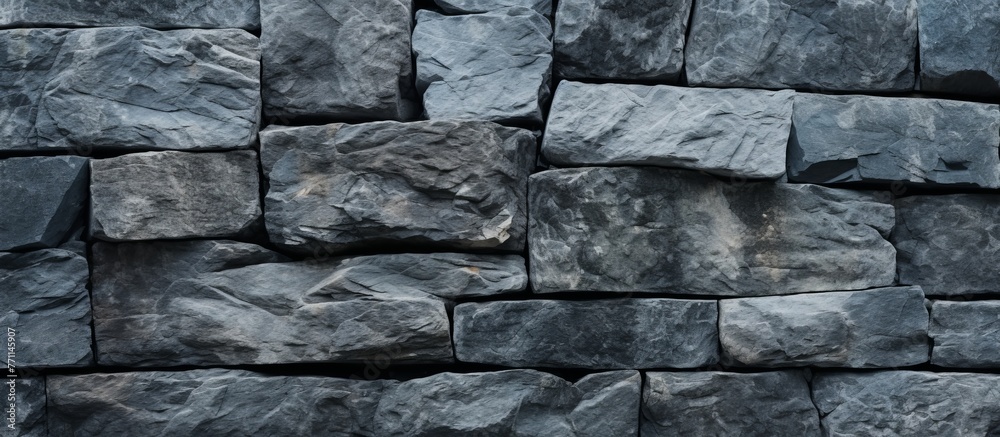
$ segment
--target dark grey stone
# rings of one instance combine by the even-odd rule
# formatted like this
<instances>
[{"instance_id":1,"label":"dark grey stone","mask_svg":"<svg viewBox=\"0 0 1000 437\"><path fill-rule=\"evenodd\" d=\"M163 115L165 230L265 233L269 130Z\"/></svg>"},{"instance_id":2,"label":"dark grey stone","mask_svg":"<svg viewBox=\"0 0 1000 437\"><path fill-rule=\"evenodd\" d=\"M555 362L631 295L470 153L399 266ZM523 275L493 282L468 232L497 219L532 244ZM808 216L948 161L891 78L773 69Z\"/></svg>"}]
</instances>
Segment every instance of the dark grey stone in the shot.
<instances>
[{"instance_id":1,"label":"dark grey stone","mask_svg":"<svg viewBox=\"0 0 1000 437\"><path fill-rule=\"evenodd\" d=\"M1000 260L1000 243L994 235L1000 226L1000 196L987 194L957 194L934 196L922 195L902 198L895 201L897 227L890 239L898 252L897 263L900 284L920 285L927 295L1000 294L1000 275L996 268Z\"/></svg>"},{"instance_id":2,"label":"dark grey stone","mask_svg":"<svg viewBox=\"0 0 1000 437\"><path fill-rule=\"evenodd\" d=\"M691 368L714 364L718 361L718 315L715 301L659 299L617 299L611 300L573 301L539 300L459 304L454 311L454 339L457 359L461 361L519 367L568 367L593 369L670 368Z\"/></svg>"},{"instance_id":3,"label":"dark grey stone","mask_svg":"<svg viewBox=\"0 0 1000 437\"><path fill-rule=\"evenodd\" d=\"M835 292L722 300L719 304L719 331L723 362L735 365L757 367L780 367L803 366L864 368L909 366L927 362L929 358L928 315L922 290L916 286L886 288L847 292Z\"/></svg>"},{"instance_id":4,"label":"dark grey stone","mask_svg":"<svg viewBox=\"0 0 1000 437\"><path fill-rule=\"evenodd\" d=\"M434 2L446 12L452 14L458 14L479 13L499 10L510 7L518 7L516 6L531 8L546 16L551 16L553 12L552 0L434 0Z\"/></svg>"},{"instance_id":5,"label":"dark grey stone","mask_svg":"<svg viewBox=\"0 0 1000 437\"><path fill-rule=\"evenodd\" d=\"M253 150L221 153L149 152L91 161L91 234L97 238L110 241L195 238L230 237L249 232L259 222L261 215L257 156Z\"/></svg>"},{"instance_id":6,"label":"dark grey stone","mask_svg":"<svg viewBox=\"0 0 1000 437\"><path fill-rule=\"evenodd\" d=\"M700 0L695 2L685 54L687 79L691 85L815 89L851 91L911 91L915 82L914 67L917 43L916 0L857 0L853 1L777 0L732 1L728 0Z\"/></svg>"},{"instance_id":7,"label":"dark grey stone","mask_svg":"<svg viewBox=\"0 0 1000 437\"><path fill-rule=\"evenodd\" d=\"M0 222L0 250L19 250L55 247L66 241L80 216L87 198L88 167L86 158L71 156L56 157L32 157L0 159L0 209L5 217Z\"/></svg>"},{"instance_id":8,"label":"dark grey stone","mask_svg":"<svg viewBox=\"0 0 1000 437\"><path fill-rule=\"evenodd\" d=\"M319 117L349 120L408 119L415 115L416 107L412 101L412 69L411 50L412 2L403 0L261 0L263 89L264 112L268 117Z\"/></svg>"},{"instance_id":9,"label":"dark grey stone","mask_svg":"<svg viewBox=\"0 0 1000 437\"><path fill-rule=\"evenodd\" d=\"M470 249L491 248L520 251L525 245L527 177L534 164L535 139L529 131L475 121L423 121L410 123L382 122L353 125L336 124L305 127L270 127L261 133L262 144L261 157L264 171L270 183L265 202L265 216L271 241L289 250L322 255L360 247L370 248L374 245L411 246Z\"/></svg>"},{"instance_id":10,"label":"dark grey stone","mask_svg":"<svg viewBox=\"0 0 1000 437\"><path fill-rule=\"evenodd\" d=\"M974 186L1000 189L1000 106L985 104L932 99L898 98L863 96L837 96L801 93L796 95L793 116L794 134L789 147L788 175L789 181L817 183L862 182L870 183L901 182L917 184Z\"/></svg>"},{"instance_id":11,"label":"dark grey stone","mask_svg":"<svg viewBox=\"0 0 1000 437\"><path fill-rule=\"evenodd\" d=\"M0 120L6 120L0 131L0 150L29 151L69 151L86 155L94 150L212 150L248 148L255 142L260 116L260 50L257 38L245 31L236 29L158 31L137 26L94 29L21 29L0 31L0 70Z\"/></svg>"},{"instance_id":12,"label":"dark grey stone","mask_svg":"<svg viewBox=\"0 0 1000 437\"><path fill-rule=\"evenodd\" d=\"M541 150L548 161L559 166L598 165L651 165L701 170L727 176L777 179L785 173L785 160L791 126L793 92L735 89L722 90L656 86L611 84L590 84L562 81L555 95Z\"/></svg>"},{"instance_id":13,"label":"dark grey stone","mask_svg":"<svg viewBox=\"0 0 1000 437\"><path fill-rule=\"evenodd\" d=\"M1000 368L1000 350L997 346L1000 342L1000 301L972 301L966 302L934 301L932 306L929 333L934 343L931 359L931 364L944 367L967 368Z\"/></svg>"},{"instance_id":14,"label":"dark grey stone","mask_svg":"<svg viewBox=\"0 0 1000 437\"><path fill-rule=\"evenodd\" d=\"M903 371L884 371L865 373L820 373L813 377L813 399L822 417L823 435L835 437L874 436L903 436L920 435L950 437L979 436L996 436L1000 429L1000 376L964 373L939 374L927 372Z\"/></svg>"},{"instance_id":15,"label":"dark grey stone","mask_svg":"<svg viewBox=\"0 0 1000 437\"><path fill-rule=\"evenodd\" d=\"M54 27L123 26L141 26L155 28L238 28L253 30L260 28L259 10L257 0L156 0L133 2L90 0L5 0L0 6L0 27L37 27L50 26Z\"/></svg>"},{"instance_id":16,"label":"dark grey stone","mask_svg":"<svg viewBox=\"0 0 1000 437\"><path fill-rule=\"evenodd\" d=\"M644 1L610 0L559 1L556 14L554 47L556 60L555 71L559 77L573 78L676 81L681 73L684 61L684 44L692 0Z\"/></svg>"},{"instance_id":17,"label":"dark grey stone","mask_svg":"<svg viewBox=\"0 0 1000 437\"><path fill-rule=\"evenodd\" d=\"M442 373L426 378L403 382L382 397L376 416L376 435L383 437L422 436L478 436L485 437L518 436L600 437L615 436L637 436L641 378L638 371L616 371L589 375L574 384L553 375L533 370L518 370L466 374Z\"/></svg>"},{"instance_id":18,"label":"dark grey stone","mask_svg":"<svg viewBox=\"0 0 1000 437\"><path fill-rule=\"evenodd\" d=\"M1000 10L995 2L987 0L973 0L958 2L927 0L917 0L918 5L920 58L920 90L964 94L982 97L1000 95L1000 66L995 61L1000 55L1000 45L996 41L1000 33Z\"/></svg>"},{"instance_id":19,"label":"dark grey stone","mask_svg":"<svg viewBox=\"0 0 1000 437\"><path fill-rule=\"evenodd\" d=\"M820 436L819 416L810 398L810 387L802 371L792 370L760 373L698 372L646 372L643 394L641 433L645 437L690 436L700 435L760 437L783 436Z\"/></svg>"},{"instance_id":20,"label":"dark grey stone","mask_svg":"<svg viewBox=\"0 0 1000 437\"><path fill-rule=\"evenodd\" d=\"M479 119L499 122L543 124L543 106L548 102L552 60L551 25L546 17L530 9L517 7L473 15L447 16L426 10L418 11L412 40L413 50L416 57L417 87L422 94L425 111L429 119Z\"/></svg>"},{"instance_id":21,"label":"dark grey stone","mask_svg":"<svg viewBox=\"0 0 1000 437\"><path fill-rule=\"evenodd\" d=\"M888 193L831 189L813 185L760 183L728 184L693 171L621 167L554 170L533 175L529 184L531 279L535 292L582 291L628 292L662 292L724 296L746 296L857 289L891 285L895 278L895 249L883 238L893 227L893 210Z\"/></svg>"},{"instance_id":22,"label":"dark grey stone","mask_svg":"<svg viewBox=\"0 0 1000 437\"><path fill-rule=\"evenodd\" d=\"M47 431L46 418L46 395L45 376L19 376L14 379L7 378L7 372L3 372L4 378L0 384L0 393L4 393L3 399L6 400L12 389L15 397L13 422L9 411L11 402L3 402L3 421L0 425L0 435L7 437L46 437L50 435Z\"/></svg>"},{"instance_id":23,"label":"dark grey stone","mask_svg":"<svg viewBox=\"0 0 1000 437\"><path fill-rule=\"evenodd\" d=\"M15 367L79 367L93 364L91 320L91 303L87 288L89 270L86 258L65 250L55 249L46 249L27 253L0 253L0 329L3 329L4 358L1 362L6 363L9 351L8 338L13 333Z\"/></svg>"}]
</instances>

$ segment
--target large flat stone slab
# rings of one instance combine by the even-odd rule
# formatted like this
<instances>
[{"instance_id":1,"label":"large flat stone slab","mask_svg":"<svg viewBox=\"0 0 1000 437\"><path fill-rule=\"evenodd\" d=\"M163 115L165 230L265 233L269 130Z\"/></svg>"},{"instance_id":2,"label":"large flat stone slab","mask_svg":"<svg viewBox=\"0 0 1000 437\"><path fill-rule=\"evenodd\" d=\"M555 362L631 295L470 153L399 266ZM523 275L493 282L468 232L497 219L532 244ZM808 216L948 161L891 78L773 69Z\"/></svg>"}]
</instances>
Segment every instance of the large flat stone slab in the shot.
<instances>
[{"instance_id":1,"label":"large flat stone slab","mask_svg":"<svg viewBox=\"0 0 1000 437\"><path fill-rule=\"evenodd\" d=\"M1000 31L1000 11L993 2L986 0L977 0L958 2L946 2L931 0L917 0L920 26L919 36L920 54L920 90L981 96L1000 96L1000 67L993 60L1000 57L1000 46L996 41L996 36Z\"/></svg>"},{"instance_id":2,"label":"large flat stone slab","mask_svg":"<svg viewBox=\"0 0 1000 437\"><path fill-rule=\"evenodd\" d=\"M554 46L556 59L555 72L560 77L582 79L603 79L665 81L672 82L678 79L683 67L685 38L692 1L682 0L663 2L639 2L623 3L613 0L560 1L555 18L555 32Z\"/></svg>"},{"instance_id":3,"label":"large flat stone slab","mask_svg":"<svg viewBox=\"0 0 1000 437\"><path fill-rule=\"evenodd\" d=\"M1 429L5 437L48 437L46 418L46 388L44 376L18 376L13 379L8 378L4 371L4 378L0 387L4 396L3 421ZM13 418L10 412L10 403L7 397L13 393L14 398Z\"/></svg>"},{"instance_id":4,"label":"large flat stone slab","mask_svg":"<svg viewBox=\"0 0 1000 437\"><path fill-rule=\"evenodd\" d=\"M785 160L791 126L793 92L737 89L706 89L658 86L611 84L588 84L562 80L554 98L542 146L542 152L548 161L559 166L603 165L649 165L695 169L726 176L777 179L785 173Z\"/></svg>"},{"instance_id":5,"label":"large flat stone slab","mask_svg":"<svg viewBox=\"0 0 1000 437\"><path fill-rule=\"evenodd\" d=\"M9 348L8 337L13 333L15 368L36 367L79 367L93 364L91 318L91 302L87 287L89 272L87 259L70 251L58 249L46 249L27 253L0 253L0 324L4 337L3 363L7 362Z\"/></svg>"},{"instance_id":6,"label":"large flat stone slab","mask_svg":"<svg viewBox=\"0 0 1000 437\"><path fill-rule=\"evenodd\" d=\"M454 311L454 336L456 356L460 361L519 367L565 367L594 369L691 368L714 364L718 361L717 309L715 301L659 299L617 299L581 301L536 300L459 304Z\"/></svg>"},{"instance_id":7,"label":"large flat stone slab","mask_svg":"<svg viewBox=\"0 0 1000 437\"><path fill-rule=\"evenodd\" d=\"M700 372L647 372L644 385L641 426L641 435L655 437L704 435L723 436L820 436L819 416L810 398L810 388L803 371L791 370L760 373Z\"/></svg>"},{"instance_id":8,"label":"large flat stone slab","mask_svg":"<svg viewBox=\"0 0 1000 437\"><path fill-rule=\"evenodd\" d=\"M997 346L1000 342L1000 301L970 301L966 302L946 301L932 301L929 335L933 340L931 364L944 367L961 368L1000 368L1000 350Z\"/></svg>"},{"instance_id":9,"label":"large flat stone slab","mask_svg":"<svg viewBox=\"0 0 1000 437\"><path fill-rule=\"evenodd\" d=\"M85 155L97 150L214 150L248 148L255 143L260 117L260 51L258 39L246 31L236 29L159 31L140 27L116 27L95 29L17 29L0 31L0 53L6 53L0 65L0 119L5 121L0 129L0 151L32 151L71 152Z\"/></svg>"},{"instance_id":10,"label":"large flat stone slab","mask_svg":"<svg viewBox=\"0 0 1000 437\"><path fill-rule=\"evenodd\" d=\"M840 190L811 185L761 183L727 184L715 178L689 171L648 168L586 168L549 171L532 175L530 191L530 248L532 285L536 292L580 291L625 292L661 292L723 296L749 296L860 289L894 284L895 250L884 238L893 227L894 213L887 193Z\"/></svg>"},{"instance_id":11,"label":"large flat stone slab","mask_svg":"<svg viewBox=\"0 0 1000 437\"><path fill-rule=\"evenodd\" d=\"M899 283L920 285L928 295L1000 294L1000 275L996 267L1000 259L1000 244L993 235L994 229L1000 226L1000 196L985 194L956 194L950 195L928 196L924 195L901 198L895 201L897 227L890 239L898 252Z\"/></svg>"},{"instance_id":12,"label":"large flat stone slab","mask_svg":"<svg viewBox=\"0 0 1000 437\"><path fill-rule=\"evenodd\" d=\"M72 156L56 157L29 157L11 158L0 160L0 209L3 213L3 218L0 222L0 250L25 250L59 246L68 238L75 224L77 224L87 198L88 162L87 158Z\"/></svg>"},{"instance_id":13,"label":"large flat stone slab","mask_svg":"<svg viewBox=\"0 0 1000 437\"><path fill-rule=\"evenodd\" d=\"M517 7L470 15L448 16L427 10L418 10L412 42L416 63L416 86L423 96L423 106L429 119L477 119L495 121L501 123L526 123L538 125L543 123L543 108L550 96L549 87L552 63L552 28L548 18L529 8Z\"/></svg>"},{"instance_id":14,"label":"large flat stone slab","mask_svg":"<svg viewBox=\"0 0 1000 437\"><path fill-rule=\"evenodd\" d=\"M262 142L261 159L270 188L265 199L265 216L271 241L289 250L314 255L334 253L353 248L383 245L394 248L406 246L471 249L496 248L515 251L524 249L526 229L526 195L528 174L534 165L535 140L530 132L480 121L423 121L410 123L382 122L348 125L338 124L304 127L270 127L261 133Z\"/></svg>"},{"instance_id":15,"label":"large flat stone slab","mask_svg":"<svg viewBox=\"0 0 1000 437\"><path fill-rule=\"evenodd\" d=\"M257 155L253 150L222 153L149 152L91 161L91 236L108 241L230 237L246 233L259 224L261 214Z\"/></svg>"},{"instance_id":16,"label":"large flat stone slab","mask_svg":"<svg viewBox=\"0 0 1000 437\"><path fill-rule=\"evenodd\" d=\"M861 0L846 2L819 2L808 0L760 0L735 2L728 0L700 0L695 2L685 56L688 83L695 86L723 86L838 90L845 91L910 91L914 88L917 39L916 0Z\"/></svg>"},{"instance_id":17,"label":"large flat stone slab","mask_svg":"<svg viewBox=\"0 0 1000 437\"><path fill-rule=\"evenodd\" d=\"M415 115L416 106L412 101L412 69L411 50L412 2L399 0L260 0L264 114L279 119L301 117L352 120L408 119Z\"/></svg>"},{"instance_id":18,"label":"large flat stone slab","mask_svg":"<svg viewBox=\"0 0 1000 437\"><path fill-rule=\"evenodd\" d=\"M260 28L259 8L256 0L157 0L138 2L112 2L97 0L5 0L0 7L0 27L75 27L112 26L141 26L153 28L238 28L253 30Z\"/></svg>"},{"instance_id":19,"label":"large flat stone slab","mask_svg":"<svg viewBox=\"0 0 1000 437\"><path fill-rule=\"evenodd\" d=\"M789 147L788 179L795 182L824 183L858 182L869 183L901 182L920 185L951 185L1000 189L1000 108L996 105L933 99L898 98L865 96L838 96L800 93L796 95L793 117L794 133Z\"/></svg>"},{"instance_id":20,"label":"large flat stone slab","mask_svg":"<svg viewBox=\"0 0 1000 437\"><path fill-rule=\"evenodd\" d=\"M928 316L923 293L919 287L893 287L851 292L835 292L722 300L719 304L719 330L723 362L739 366L762 367L786 367L803 366L864 368L909 366L927 362L929 358Z\"/></svg>"},{"instance_id":21,"label":"large flat stone slab","mask_svg":"<svg viewBox=\"0 0 1000 437\"><path fill-rule=\"evenodd\" d=\"M499 10L511 7L524 7L533 9L546 16L551 16L553 12L553 7L552 0L434 0L434 3L438 5L441 9L450 14L471 14L487 12Z\"/></svg>"},{"instance_id":22,"label":"large flat stone slab","mask_svg":"<svg viewBox=\"0 0 1000 437\"><path fill-rule=\"evenodd\" d=\"M1000 376L968 373L937 373L906 371L884 371L868 373L819 373L813 379L813 398L821 415L825 435L840 437L864 435L929 435L946 437L979 436L995 435L1000 418Z\"/></svg>"}]
</instances>

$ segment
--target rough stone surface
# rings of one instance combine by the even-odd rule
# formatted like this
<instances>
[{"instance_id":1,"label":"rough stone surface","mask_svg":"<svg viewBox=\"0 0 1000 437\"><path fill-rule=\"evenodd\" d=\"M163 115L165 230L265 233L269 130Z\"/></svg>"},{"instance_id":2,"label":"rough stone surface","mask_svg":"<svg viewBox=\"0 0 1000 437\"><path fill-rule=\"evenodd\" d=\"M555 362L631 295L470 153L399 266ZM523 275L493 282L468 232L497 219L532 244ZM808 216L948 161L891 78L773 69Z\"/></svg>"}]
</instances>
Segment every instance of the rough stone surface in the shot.
<instances>
[{"instance_id":1,"label":"rough stone surface","mask_svg":"<svg viewBox=\"0 0 1000 437\"><path fill-rule=\"evenodd\" d=\"M117 241L163 239L228 237L247 232L260 221L261 215L257 156L252 150L221 153L149 152L91 161L91 234L100 239Z\"/></svg>"},{"instance_id":2,"label":"rough stone surface","mask_svg":"<svg viewBox=\"0 0 1000 437\"><path fill-rule=\"evenodd\" d=\"M3 363L7 364L8 350L7 341L10 327L14 329L15 350L14 365L19 368L28 367L72 367L85 366L93 364L91 320L91 303L87 288L89 270L86 258L65 250L55 249L46 249L27 253L0 253L0 326L4 335Z\"/></svg>"},{"instance_id":3,"label":"rough stone surface","mask_svg":"<svg viewBox=\"0 0 1000 437\"><path fill-rule=\"evenodd\" d=\"M260 50L257 38L245 31L236 29L159 31L138 27L118 27L98 29L20 29L0 31L0 121L0 151L70 151L84 155L94 150L138 149L143 150L210 150L248 148L255 142L260 116Z\"/></svg>"},{"instance_id":4,"label":"rough stone surface","mask_svg":"<svg viewBox=\"0 0 1000 437\"><path fill-rule=\"evenodd\" d=\"M966 302L934 301L932 306L929 333L934 343L931 359L931 364L944 367L963 368L1000 368L1000 350L997 346L1000 342L1000 301L972 301Z\"/></svg>"},{"instance_id":5,"label":"rough stone surface","mask_svg":"<svg viewBox=\"0 0 1000 437\"><path fill-rule=\"evenodd\" d=\"M454 316L456 357L461 361L519 367L566 367L596 369L633 368L691 368L714 364L718 361L717 309L715 301L657 299L617 299L584 301L536 300L508 302L469 303L456 306Z\"/></svg>"},{"instance_id":6,"label":"rough stone surface","mask_svg":"<svg viewBox=\"0 0 1000 437\"><path fill-rule=\"evenodd\" d=\"M519 7L473 15L447 16L426 10L417 11L412 43L416 58L417 88L422 93L425 111L429 119L480 119L501 122L542 124L544 107L550 95L549 86L552 60L551 25L548 19L534 10Z\"/></svg>"},{"instance_id":7,"label":"rough stone surface","mask_svg":"<svg viewBox=\"0 0 1000 437\"><path fill-rule=\"evenodd\" d=\"M641 377L636 370L590 374L574 384L552 375L534 370L509 370L499 372L466 374L444 373L403 383L382 397L376 415L376 435L388 437L417 436L539 436L574 437L636 436L638 428L637 412L640 404Z\"/></svg>"},{"instance_id":8,"label":"rough stone surface","mask_svg":"<svg viewBox=\"0 0 1000 437\"><path fill-rule=\"evenodd\" d=\"M555 72L559 77L574 78L677 81L683 66L685 38L692 0L680 0L631 2L618 0L559 1L556 17L554 47L556 60Z\"/></svg>"},{"instance_id":9,"label":"rough stone surface","mask_svg":"<svg viewBox=\"0 0 1000 437\"><path fill-rule=\"evenodd\" d=\"M409 123L382 122L353 125L336 124L306 127L271 127L262 132L262 165L271 185L265 200L265 216L271 241L287 249L310 254L328 254L352 248L379 245L451 248L496 248L521 251L525 245L527 177L534 164L535 139L530 132L477 121L426 121Z\"/></svg>"},{"instance_id":10,"label":"rough stone surface","mask_svg":"<svg viewBox=\"0 0 1000 437\"><path fill-rule=\"evenodd\" d=\"M782 436L820 436L819 417L810 397L810 388L802 371L783 371L747 374L711 371L713 372L650 372L646 374L642 405L641 436L654 437L707 435L759 437Z\"/></svg>"},{"instance_id":11,"label":"rough stone surface","mask_svg":"<svg viewBox=\"0 0 1000 437\"><path fill-rule=\"evenodd\" d=\"M996 42L1000 32L1000 11L992 1L979 0L955 2L928 0L917 0L920 26L919 36L920 54L920 90L986 96L1000 96L1000 66L994 60L1000 57L1000 46Z\"/></svg>"},{"instance_id":12,"label":"rough stone surface","mask_svg":"<svg viewBox=\"0 0 1000 437\"><path fill-rule=\"evenodd\" d=\"M458 14L479 13L499 10L510 7L525 7L533 9L546 16L551 16L553 11L552 0L434 0L434 2L446 12L450 14Z\"/></svg>"},{"instance_id":13,"label":"rough stone surface","mask_svg":"<svg viewBox=\"0 0 1000 437\"><path fill-rule=\"evenodd\" d=\"M719 330L723 362L751 367L781 367L804 366L865 368L910 366L927 362L929 358L928 314L920 287L894 287L851 292L838 292L723 300L719 304Z\"/></svg>"},{"instance_id":14,"label":"rough stone surface","mask_svg":"<svg viewBox=\"0 0 1000 437\"><path fill-rule=\"evenodd\" d=\"M349 120L407 119L413 117L416 108L411 99L412 66L410 41L412 17L411 2L399 0L261 0L263 89L264 113L270 117L319 117Z\"/></svg>"},{"instance_id":15,"label":"rough stone surface","mask_svg":"<svg viewBox=\"0 0 1000 437\"><path fill-rule=\"evenodd\" d=\"M0 209L4 216L0 223L0 250L23 250L58 246L68 238L74 225L80 217L87 197L88 167L86 158L71 156L57 157L25 157L0 160Z\"/></svg>"},{"instance_id":16,"label":"rough stone surface","mask_svg":"<svg viewBox=\"0 0 1000 437\"><path fill-rule=\"evenodd\" d=\"M811 185L756 183L730 185L708 176L689 171L648 168L586 168L549 171L532 175L529 193L531 276L535 292L577 291L664 292L726 296L776 295L805 292L860 289L894 284L895 250L883 237L893 228L893 210L887 193L840 190Z\"/></svg>"},{"instance_id":17,"label":"rough stone surface","mask_svg":"<svg viewBox=\"0 0 1000 437\"><path fill-rule=\"evenodd\" d=\"M0 27L35 27L141 26L155 28L238 28L253 30L260 28L259 9L256 0L155 0L139 2L123 2L92 0L5 0L0 6Z\"/></svg>"},{"instance_id":18,"label":"rough stone surface","mask_svg":"<svg viewBox=\"0 0 1000 437\"><path fill-rule=\"evenodd\" d=\"M721 90L657 86L610 84L590 84L562 81L554 98L541 150L549 162L562 166L597 165L653 165L701 170L722 175L752 178L779 178L785 173L785 159L791 125L793 92L734 89Z\"/></svg>"},{"instance_id":19,"label":"rough stone surface","mask_svg":"<svg viewBox=\"0 0 1000 437\"><path fill-rule=\"evenodd\" d=\"M1000 261L1000 244L995 236L1000 229L1000 196L985 194L956 194L952 195L928 196L923 195L902 198L895 200L897 225L891 239L898 252L899 283L920 285L928 295L1000 294L1000 275L997 270L997 265Z\"/></svg>"},{"instance_id":20,"label":"rough stone surface","mask_svg":"<svg viewBox=\"0 0 1000 437\"><path fill-rule=\"evenodd\" d=\"M0 429L0 435L7 437L45 437L49 436L46 423L46 395L45 378L41 376L20 376L15 379L6 379L6 373L0 388L5 395L9 393L13 383L16 397L15 406L14 430L9 429L9 414L5 411L3 425ZM9 402L4 402L4 410L9 409Z\"/></svg>"},{"instance_id":21,"label":"rough stone surface","mask_svg":"<svg viewBox=\"0 0 1000 437\"><path fill-rule=\"evenodd\" d=\"M1000 376L964 373L937 374L928 372L900 371L885 371L868 373L822 373L815 376L813 382L813 399L819 410L825 435L834 437L923 435L947 437L980 436L995 436L1000 430Z\"/></svg>"},{"instance_id":22,"label":"rough stone surface","mask_svg":"<svg viewBox=\"0 0 1000 437\"><path fill-rule=\"evenodd\" d=\"M917 43L916 0L860 0L835 2L808 0L759 0L735 2L730 0L700 0L695 3L685 57L688 82L695 86L728 86L841 90L846 91L910 91L915 83L914 67Z\"/></svg>"},{"instance_id":23,"label":"rough stone surface","mask_svg":"<svg viewBox=\"0 0 1000 437\"><path fill-rule=\"evenodd\" d=\"M861 182L903 182L919 184L958 185L1000 189L1000 107L993 105L932 99L896 98L865 96L836 96L813 94L798 94L795 98L793 121L795 127L788 155L788 176L790 181L816 183Z\"/></svg>"}]
</instances>

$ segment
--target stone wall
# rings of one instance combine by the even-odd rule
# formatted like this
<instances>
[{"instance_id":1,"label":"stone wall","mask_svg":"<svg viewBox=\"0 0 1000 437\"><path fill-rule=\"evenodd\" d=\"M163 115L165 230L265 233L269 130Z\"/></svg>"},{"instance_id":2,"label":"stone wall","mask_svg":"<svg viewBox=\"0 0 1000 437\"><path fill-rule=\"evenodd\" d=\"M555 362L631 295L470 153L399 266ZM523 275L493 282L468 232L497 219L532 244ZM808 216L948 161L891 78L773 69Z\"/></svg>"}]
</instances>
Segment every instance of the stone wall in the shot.
<instances>
[{"instance_id":1,"label":"stone wall","mask_svg":"<svg viewBox=\"0 0 1000 437\"><path fill-rule=\"evenodd\" d=\"M669 0L660 2L603 0L216 0L202 1L0 0L0 328L4 330L3 436L699 436L999 436L1000 430L1000 11L992 1L882 0Z\"/></svg>"}]
</instances>

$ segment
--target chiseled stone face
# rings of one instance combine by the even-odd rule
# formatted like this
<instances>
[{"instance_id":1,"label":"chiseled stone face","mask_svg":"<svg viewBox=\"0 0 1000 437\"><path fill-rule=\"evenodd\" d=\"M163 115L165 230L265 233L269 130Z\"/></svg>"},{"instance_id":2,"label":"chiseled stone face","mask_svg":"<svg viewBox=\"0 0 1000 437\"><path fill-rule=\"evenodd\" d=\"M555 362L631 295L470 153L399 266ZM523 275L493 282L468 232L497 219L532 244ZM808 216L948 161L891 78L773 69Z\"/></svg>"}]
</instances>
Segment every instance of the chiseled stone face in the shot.
<instances>
[{"instance_id":1,"label":"chiseled stone face","mask_svg":"<svg viewBox=\"0 0 1000 437\"><path fill-rule=\"evenodd\" d=\"M257 0L153 0L120 2L96 0L5 0L0 7L0 27L40 27L141 26L153 28L236 28L255 30L260 28L259 6Z\"/></svg>"},{"instance_id":2,"label":"chiseled stone face","mask_svg":"<svg viewBox=\"0 0 1000 437\"><path fill-rule=\"evenodd\" d=\"M10 429L9 414L5 412L10 408L8 402L3 403L5 411L3 425L0 429L4 436L19 437L48 437L46 407L46 378L42 376L28 376L22 375L12 380L5 376L0 387L4 394L9 394L11 388L10 384L14 385L15 394L14 409L14 419L13 430ZM2 397L5 401L7 396Z\"/></svg>"},{"instance_id":3,"label":"chiseled stone face","mask_svg":"<svg viewBox=\"0 0 1000 437\"><path fill-rule=\"evenodd\" d=\"M1000 342L1000 301L987 301L962 302L944 301L934 301L931 310L929 334L933 341L931 363L938 366L956 368L993 368L1000 367L1000 350L997 346Z\"/></svg>"},{"instance_id":4,"label":"chiseled stone face","mask_svg":"<svg viewBox=\"0 0 1000 437\"><path fill-rule=\"evenodd\" d=\"M499 10L511 7L525 7L533 9L547 17L552 15L553 9L552 0L434 0L434 2L446 12L450 14L469 14L480 13Z\"/></svg>"},{"instance_id":5,"label":"chiseled stone face","mask_svg":"<svg viewBox=\"0 0 1000 437\"><path fill-rule=\"evenodd\" d=\"M920 26L919 32L920 54L920 90L971 95L984 97L1000 95L1000 66L995 61L1000 55L1000 46L996 42L996 36L1000 31L1000 10L994 2L987 0L973 0L958 2L927 0L917 0Z\"/></svg>"},{"instance_id":6,"label":"chiseled stone face","mask_svg":"<svg viewBox=\"0 0 1000 437\"><path fill-rule=\"evenodd\" d=\"M66 240L71 230L80 218L87 196L88 158L74 156L54 157L19 157L0 160L0 210L5 215L0 224L0 251L38 249L58 246Z\"/></svg>"}]
</instances>

